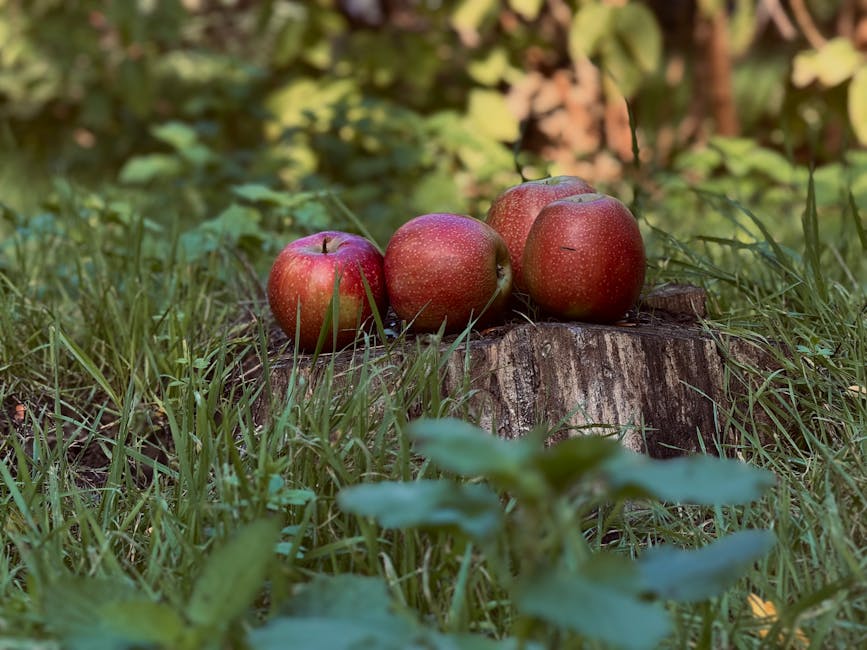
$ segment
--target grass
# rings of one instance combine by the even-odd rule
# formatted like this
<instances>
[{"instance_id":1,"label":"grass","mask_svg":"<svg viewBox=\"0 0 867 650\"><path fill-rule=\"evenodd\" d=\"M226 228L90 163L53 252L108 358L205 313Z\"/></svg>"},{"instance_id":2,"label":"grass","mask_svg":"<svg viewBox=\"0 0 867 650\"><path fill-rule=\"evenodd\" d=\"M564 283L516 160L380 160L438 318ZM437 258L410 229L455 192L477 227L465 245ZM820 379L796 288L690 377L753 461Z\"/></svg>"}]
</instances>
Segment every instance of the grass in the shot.
<instances>
[{"instance_id":1,"label":"grass","mask_svg":"<svg viewBox=\"0 0 867 650\"><path fill-rule=\"evenodd\" d=\"M247 260L228 245L188 261L176 235L155 235L133 211L119 215L71 189L58 194L38 216L5 212L0 220L0 427L0 520L4 531L0 567L0 648L57 647L50 605L52 584L68 574L119 580L181 611L214 548L244 523L275 515L283 525L274 570L288 585L317 575L350 573L384 577L392 597L443 630L508 635L515 621L508 594L481 554L445 532L388 531L341 511L334 502L340 489L364 481L438 475L432 466L412 452L406 436L407 423L416 416L466 416L463 399L440 392L443 355L419 339L416 356L388 355L380 364L362 364L350 382L327 363L315 385L296 372L285 389L244 377L267 376L278 351L291 357L264 304L256 271L267 259ZM840 220L835 241L828 241L807 191L800 247L778 246L763 218L719 197L707 197L705 208L759 231L754 239L680 241L662 232L652 232L654 281L685 278L709 288L713 314L709 324L727 333L751 338L776 355L782 369L770 375L746 366L729 371L756 380L743 410L731 417L740 439L734 453L777 474L777 486L759 502L734 508L642 503L622 512L605 505L582 523L591 546L638 556L651 540L696 547L744 527L771 527L779 540L774 550L720 597L697 603L669 604L676 626L663 647L744 648L802 646L800 629L814 648L855 648L867 644L867 393L867 265L850 210L821 217ZM762 627L747 605L751 592L775 604L779 615L775 628ZM275 576L272 589L261 593L246 624L254 627L282 596ZM645 207L648 225L664 210L654 205ZM398 381L380 381L385 371L397 374Z\"/></svg>"}]
</instances>

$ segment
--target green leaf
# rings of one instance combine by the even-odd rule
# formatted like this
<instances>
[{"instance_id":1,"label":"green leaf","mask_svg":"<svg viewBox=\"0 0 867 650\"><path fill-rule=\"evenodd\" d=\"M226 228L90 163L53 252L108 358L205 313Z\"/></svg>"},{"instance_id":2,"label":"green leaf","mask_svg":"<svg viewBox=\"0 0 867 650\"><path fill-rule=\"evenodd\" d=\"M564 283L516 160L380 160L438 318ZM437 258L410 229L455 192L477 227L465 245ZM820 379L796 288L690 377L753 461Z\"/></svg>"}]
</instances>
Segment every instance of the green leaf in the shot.
<instances>
[{"instance_id":1,"label":"green leaf","mask_svg":"<svg viewBox=\"0 0 867 650\"><path fill-rule=\"evenodd\" d=\"M224 628L244 612L253 602L264 582L268 566L273 556L273 550L280 534L280 525L276 520L266 519L246 525L230 540L211 554L195 584L186 611L188 619L194 624L207 628Z\"/></svg>"},{"instance_id":2,"label":"green leaf","mask_svg":"<svg viewBox=\"0 0 867 650\"><path fill-rule=\"evenodd\" d=\"M43 608L47 625L63 642L64 647L73 650L123 650L155 644L165 647L177 647L185 633L185 622L172 607L146 599L128 584L105 579L85 578L72 578L49 585L43 598Z\"/></svg>"},{"instance_id":3,"label":"green leaf","mask_svg":"<svg viewBox=\"0 0 867 650\"><path fill-rule=\"evenodd\" d=\"M263 627L250 632L248 641L254 650L285 650L289 648L303 648L307 650L357 650L361 648L372 650L401 650L411 646L411 639L386 627L378 626L366 620L343 620L326 617L293 618L282 617L273 620Z\"/></svg>"},{"instance_id":4,"label":"green leaf","mask_svg":"<svg viewBox=\"0 0 867 650\"><path fill-rule=\"evenodd\" d=\"M643 73L648 74L655 72L660 64L662 53L662 35L654 14L646 5L636 2L631 2L616 8L614 15L614 25L618 41L623 43L631 59Z\"/></svg>"},{"instance_id":5,"label":"green leaf","mask_svg":"<svg viewBox=\"0 0 867 650\"><path fill-rule=\"evenodd\" d=\"M750 157L758 147L755 141L747 138L723 137L713 137L710 142L710 146L718 151L722 154L725 165L733 175L741 177L748 175L751 169L751 161Z\"/></svg>"},{"instance_id":6,"label":"green leaf","mask_svg":"<svg viewBox=\"0 0 867 650\"><path fill-rule=\"evenodd\" d=\"M601 563L605 566L590 572L579 571L575 572L554 569L520 581L517 587L515 602L521 613L533 616L563 629L574 631L586 637L635 650L654 648L670 631L670 622L662 604L643 601L640 595L631 590L628 585L637 583L637 573L631 563L619 558L606 557Z\"/></svg>"},{"instance_id":7,"label":"green leaf","mask_svg":"<svg viewBox=\"0 0 867 650\"><path fill-rule=\"evenodd\" d=\"M199 137L195 129L181 122L174 121L154 126L152 126L151 131L153 136L179 150L188 148L198 144Z\"/></svg>"},{"instance_id":8,"label":"green leaf","mask_svg":"<svg viewBox=\"0 0 867 650\"><path fill-rule=\"evenodd\" d=\"M861 145L867 146L867 64L859 68L852 78L848 88L848 113L850 122L857 138Z\"/></svg>"},{"instance_id":9,"label":"green leaf","mask_svg":"<svg viewBox=\"0 0 867 650\"><path fill-rule=\"evenodd\" d=\"M793 164L778 152L762 147L756 147L747 153L744 158L744 161L752 170L766 174L779 183L784 184L791 184L794 180L795 168Z\"/></svg>"},{"instance_id":10,"label":"green leaf","mask_svg":"<svg viewBox=\"0 0 867 650\"><path fill-rule=\"evenodd\" d=\"M524 641L513 638L509 638L498 640L479 635L465 634L446 635L442 634L432 637L432 650L544 650L543 645L529 641Z\"/></svg>"},{"instance_id":11,"label":"green leaf","mask_svg":"<svg viewBox=\"0 0 867 650\"><path fill-rule=\"evenodd\" d=\"M218 161L218 156L207 146L201 144L197 144L183 149L179 151L179 155L196 168L200 168L210 163Z\"/></svg>"},{"instance_id":12,"label":"green leaf","mask_svg":"<svg viewBox=\"0 0 867 650\"><path fill-rule=\"evenodd\" d=\"M491 434L472 424L456 418L427 419L422 417L410 423L407 432L417 451L429 458L441 468L466 477L484 476L496 482L510 486L520 484L525 481L528 473L528 466L541 446L531 438L507 440Z\"/></svg>"},{"instance_id":13,"label":"green leaf","mask_svg":"<svg viewBox=\"0 0 867 650\"><path fill-rule=\"evenodd\" d=\"M343 648L397 648L412 647L412 640L420 634L421 628L413 618L395 613L385 582L378 578L349 575L326 576L318 574L281 607L283 615L250 634L250 639L254 648L265 650L272 648L302 647L311 650L339 650Z\"/></svg>"},{"instance_id":14,"label":"green leaf","mask_svg":"<svg viewBox=\"0 0 867 650\"><path fill-rule=\"evenodd\" d=\"M310 201L314 194L310 192L299 192L293 193L281 191L276 191L264 185L258 184L244 184L231 187L233 193L237 196L252 202L260 202L289 208L297 206Z\"/></svg>"},{"instance_id":15,"label":"green leaf","mask_svg":"<svg viewBox=\"0 0 867 650\"><path fill-rule=\"evenodd\" d=\"M281 507L305 505L316 498L316 494L312 491L308 489L298 489L288 488L284 479L279 474L275 474L270 477L268 484L268 505L269 509L276 509Z\"/></svg>"},{"instance_id":16,"label":"green leaf","mask_svg":"<svg viewBox=\"0 0 867 650\"><path fill-rule=\"evenodd\" d=\"M568 37L569 50L571 58L576 59L593 56L596 52L601 42L612 35L613 23L613 14L615 9L612 5L595 2L583 4L573 17Z\"/></svg>"},{"instance_id":17,"label":"green leaf","mask_svg":"<svg viewBox=\"0 0 867 650\"><path fill-rule=\"evenodd\" d=\"M331 576L318 573L281 607L281 612L295 617L325 617L339 619L362 619L377 624L388 624L396 616L392 611L392 601L385 582L377 577L342 574Z\"/></svg>"},{"instance_id":18,"label":"green leaf","mask_svg":"<svg viewBox=\"0 0 867 650\"><path fill-rule=\"evenodd\" d=\"M216 250L220 244L235 244L243 238L247 238L263 242L267 237L260 225L261 214L254 208L236 204L232 204L216 217L200 224L196 227L182 234L180 238L180 244L187 261L193 261L212 251Z\"/></svg>"},{"instance_id":19,"label":"green leaf","mask_svg":"<svg viewBox=\"0 0 867 650\"><path fill-rule=\"evenodd\" d=\"M618 91L627 98L632 96L638 91L645 75L633 59L627 45L621 40L617 38L611 38L604 41L600 47L600 64L609 82L613 81ZM603 86L605 93L610 96L611 92Z\"/></svg>"},{"instance_id":20,"label":"green leaf","mask_svg":"<svg viewBox=\"0 0 867 650\"><path fill-rule=\"evenodd\" d=\"M260 226L261 216L257 209L232 203L216 217L203 223L200 227L216 235L221 239L226 239L233 242L237 241L243 237L251 237L262 240L265 236Z\"/></svg>"},{"instance_id":21,"label":"green leaf","mask_svg":"<svg viewBox=\"0 0 867 650\"><path fill-rule=\"evenodd\" d=\"M301 5L289 5L289 17L280 29L275 41L272 54L272 63L279 68L285 68L297 58L304 48L304 35L310 27L307 13Z\"/></svg>"},{"instance_id":22,"label":"green leaf","mask_svg":"<svg viewBox=\"0 0 867 650\"><path fill-rule=\"evenodd\" d=\"M638 563L642 583L648 592L659 598L681 601L700 601L718 595L728 588L755 562L768 553L775 543L775 535L769 530L744 530L732 534L699 549L674 549L664 546L656 546L645 553Z\"/></svg>"},{"instance_id":23,"label":"green leaf","mask_svg":"<svg viewBox=\"0 0 867 650\"><path fill-rule=\"evenodd\" d=\"M531 650L541 650L540 646L531 643L521 646L514 638L499 641L472 634L448 635L421 626L409 612L403 613L396 608L384 582L379 578L350 575L325 576L320 574L298 590L294 596L281 607L281 615L261 628L250 633L248 640L256 650L280 649L296 647L308 650L334 650L366 648L385 650L402 650L408 648L427 648L431 650L517 650L521 647Z\"/></svg>"},{"instance_id":24,"label":"green leaf","mask_svg":"<svg viewBox=\"0 0 867 650\"><path fill-rule=\"evenodd\" d=\"M344 511L375 518L385 528L456 528L473 538L483 540L493 537L502 528L503 518L501 506L498 496L483 484L460 484L446 480L423 480L414 482L398 482L388 481L372 484L363 484L345 488L338 494L338 504Z\"/></svg>"},{"instance_id":25,"label":"green leaf","mask_svg":"<svg viewBox=\"0 0 867 650\"><path fill-rule=\"evenodd\" d=\"M747 503L757 499L769 488L774 485L775 475L770 471L753 467L739 461L708 456L693 456L661 460L651 459L639 454L627 452L606 463L602 473L612 489L622 496L634 496L655 498L667 501L702 505L735 504Z\"/></svg>"},{"instance_id":26,"label":"green leaf","mask_svg":"<svg viewBox=\"0 0 867 650\"><path fill-rule=\"evenodd\" d=\"M556 491L566 490L589 473L601 467L605 461L625 451L617 441L595 435L587 435L570 438L542 451L534 458L533 465L543 476L548 484Z\"/></svg>"},{"instance_id":27,"label":"green leaf","mask_svg":"<svg viewBox=\"0 0 867 650\"><path fill-rule=\"evenodd\" d=\"M156 180L177 177L183 170L183 164L176 156L167 154L150 154L131 158L122 167L119 174L119 182L130 184L145 184Z\"/></svg>"}]
</instances>

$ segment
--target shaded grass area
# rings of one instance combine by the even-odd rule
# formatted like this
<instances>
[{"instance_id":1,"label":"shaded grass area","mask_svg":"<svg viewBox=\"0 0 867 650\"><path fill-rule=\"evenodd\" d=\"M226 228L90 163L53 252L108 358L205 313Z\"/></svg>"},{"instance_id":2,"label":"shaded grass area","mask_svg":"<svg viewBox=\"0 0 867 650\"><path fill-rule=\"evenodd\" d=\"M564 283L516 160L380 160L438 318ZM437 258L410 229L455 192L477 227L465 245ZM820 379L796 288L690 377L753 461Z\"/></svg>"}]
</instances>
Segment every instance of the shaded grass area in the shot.
<instances>
[{"instance_id":1,"label":"shaded grass area","mask_svg":"<svg viewBox=\"0 0 867 650\"><path fill-rule=\"evenodd\" d=\"M442 354L419 339L417 356L386 358L399 381L378 382L383 366L364 364L351 386L334 380L335 366L325 364L323 380L312 386L296 375L285 392L271 393L267 383L243 380L260 372L266 377L279 342L250 261L228 245L188 260L176 234L148 232L147 220L133 211L109 206L72 191L57 196L37 215L4 214L0 262L0 519L4 530L0 569L0 644L52 638L51 615L44 605L52 584L64 574L120 579L181 610L208 554L239 525L272 513L283 523L275 567L290 584L321 574L352 573L384 577L394 598L443 630L508 635L515 615L504 588L494 579L484 559L446 533L390 532L341 511L334 501L341 488L364 481L438 476L439 472L411 450L405 431L411 417L467 415L462 399L441 394ZM710 289L713 327L763 343L782 367L770 374L748 367L730 369L757 379L744 410L731 418L740 440L733 453L778 475L778 484L767 498L748 506L714 508L644 503L606 505L582 524L590 543L638 556L652 542L697 547L743 527L771 527L779 538L775 550L724 596L703 603L670 605L677 625L665 647L761 647L763 643L799 645L798 628L818 647L856 648L867 644L867 333L865 245L858 237L859 216L853 206L841 206L839 227L822 228L807 191L800 247L780 246L762 218L722 197L706 196L705 209L744 226L738 237L681 242L661 231L651 232L654 281L687 279ZM776 604L780 617L774 629L762 628L747 606L750 592ZM265 589L246 622L253 627L283 595ZM644 223L656 223L665 206L647 204ZM268 416L263 425L253 414L264 403Z\"/></svg>"}]
</instances>

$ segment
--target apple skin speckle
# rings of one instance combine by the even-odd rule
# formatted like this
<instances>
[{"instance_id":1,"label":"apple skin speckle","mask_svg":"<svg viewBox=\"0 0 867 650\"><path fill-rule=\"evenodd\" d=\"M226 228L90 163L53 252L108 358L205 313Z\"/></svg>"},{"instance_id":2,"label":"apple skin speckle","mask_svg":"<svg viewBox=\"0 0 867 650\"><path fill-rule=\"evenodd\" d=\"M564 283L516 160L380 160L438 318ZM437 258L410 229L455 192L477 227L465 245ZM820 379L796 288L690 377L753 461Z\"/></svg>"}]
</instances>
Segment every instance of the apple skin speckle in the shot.
<instances>
[{"instance_id":1,"label":"apple skin speckle","mask_svg":"<svg viewBox=\"0 0 867 650\"><path fill-rule=\"evenodd\" d=\"M596 191L591 185L581 178L574 176L555 176L522 183L507 189L492 202L485 221L500 234L508 247L513 270L515 288L521 290L526 289L523 275L522 258L528 234L540 211L550 202L567 197Z\"/></svg>"},{"instance_id":2,"label":"apple skin speckle","mask_svg":"<svg viewBox=\"0 0 867 650\"><path fill-rule=\"evenodd\" d=\"M621 318L637 301L644 283L646 264L644 245L636 220L626 206L615 198L597 193L588 193L555 201L543 208L530 231L523 257L524 278L531 297L547 312L561 318L597 322L613 322Z\"/></svg>"},{"instance_id":3,"label":"apple skin speckle","mask_svg":"<svg viewBox=\"0 0 867 650\"><path fill-rule=\"evenodd\" d=\"M485 223L471 217L449 213L432 213L413 218L398 229L391 238L385 251L384 274L390 302L396 314L418 331L436 331L445 320L448 333L459 330L480 315L491 300L482 322L489 322L503 311L511 293L512 274L508 250L501 237Z\"/></svg>"}]
</instances>

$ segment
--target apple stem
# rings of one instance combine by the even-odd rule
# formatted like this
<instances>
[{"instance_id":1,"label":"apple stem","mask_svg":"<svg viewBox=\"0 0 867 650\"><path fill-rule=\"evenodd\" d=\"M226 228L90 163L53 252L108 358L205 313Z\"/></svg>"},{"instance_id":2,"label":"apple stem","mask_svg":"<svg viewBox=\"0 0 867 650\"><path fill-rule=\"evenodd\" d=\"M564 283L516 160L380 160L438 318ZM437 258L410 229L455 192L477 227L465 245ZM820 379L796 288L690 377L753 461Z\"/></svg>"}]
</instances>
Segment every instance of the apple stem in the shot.
<instances>
[{"instance_id":1,"label":"apple stem","mask_svg":"<svg viewBox=\"0 0 867 650\"><path fill-rule=\"evenodd\" d=\"M320 251L324 254L328 254L327 246L328 242L328 238L323 238L322 243L322 251Z\"/></svg>"}]
</instances>

